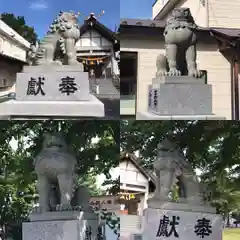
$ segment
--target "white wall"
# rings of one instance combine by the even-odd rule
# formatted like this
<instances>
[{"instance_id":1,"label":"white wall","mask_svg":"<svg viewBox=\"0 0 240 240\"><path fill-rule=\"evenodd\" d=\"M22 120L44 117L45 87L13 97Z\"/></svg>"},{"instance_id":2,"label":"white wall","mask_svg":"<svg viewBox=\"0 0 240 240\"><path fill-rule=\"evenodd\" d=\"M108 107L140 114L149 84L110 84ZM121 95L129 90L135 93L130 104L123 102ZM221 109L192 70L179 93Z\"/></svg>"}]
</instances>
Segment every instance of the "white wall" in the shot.
<instances>
[{"instance_id":1,"label":"white wall","mask_svg":"<svg viewBox=\"0 0 240 240\"><path fill-rule=\"evenodd\" d=\"M229 62L218 50L217 44L208 44L199 42L197 46L197 62L199 70L207 70L208 74L208 84L212 84L213 108L213 113L219 116L224 117L228 120L231 120L231 67ZM121 51L138 52L137 95L137 112L147 111L148 97L148 85L152 83L152 79L156 73L156 59L158 54L165 53L164 40L159 38L150 37L134 38L121 38Z\"/></svg>"},{"instance_id":2,"label":"white wall","mask_svg":"<svg viewBox=\"0 0 240 240\"><path fill-rule=\"evenodd\" d=\"M0 92L0 96L7 94L11 92L15 92L16 74L21 71L21 66L11 64L11 60L7 61L1 61L0 59L0 88L1 86ZM6 85L3 85L3 82L6 82Z\"/></svg>"},{"instance_id":3,"label":"white wall","mask_svg":"<svg viewBox=\"0 0 240 240\"><path fill-rule=\"evenodd\" d=\"M26 62L26 53L30 46L30 43L26 40L23 38L11 28L6 24L2 21L0 19L0 54L25 62Z\"/></svg>"},{"instance_id":4,"label":"white wall","mask_svg":"<svg viewBox=\"0 0 240 240\"><path fill-rule=\"evenodd\" d=\"M93 30L92 31L88 31L82 35L78 41L76 43L76 47L80 49L78 50L81 50L80 47L92 47L103 48L105 49L107 47L111 48L112 44L112 43L100 35L97 31Z\"/></svg>"},{"instance_id":5,"label":"white wall","mask_svg":"<svg viewBox=\"0 0 240 240\"><path fill-rule=\"evenodd\" d=\"M123 161L125 162L121 162L119 166L120 170L120 175L121 183L125 184L129 184L143 186L148 186L148 179L140 172L139 171L133 163L129 161ZM145 190L144 191L145 193Z\"/></svg>"}]
</instances>

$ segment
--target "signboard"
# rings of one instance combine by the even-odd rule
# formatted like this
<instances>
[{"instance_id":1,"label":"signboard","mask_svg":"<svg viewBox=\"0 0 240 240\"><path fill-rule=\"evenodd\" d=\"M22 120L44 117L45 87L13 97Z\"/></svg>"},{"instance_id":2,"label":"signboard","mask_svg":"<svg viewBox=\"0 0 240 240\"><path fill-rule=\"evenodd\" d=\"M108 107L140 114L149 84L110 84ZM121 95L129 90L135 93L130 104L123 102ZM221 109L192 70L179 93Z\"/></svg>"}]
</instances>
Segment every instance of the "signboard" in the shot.
<instances>
[{"instance_id":1,"label":"signboard","mask_svg":"<svg viewBox=\"0 0 240 240\"><path fill-rule=\"evenodd\" d=\"M120 200L121 199L127 200L136 199L135 194L131 193L120 193L119 196Z\"/></svg>"}]
</instances>

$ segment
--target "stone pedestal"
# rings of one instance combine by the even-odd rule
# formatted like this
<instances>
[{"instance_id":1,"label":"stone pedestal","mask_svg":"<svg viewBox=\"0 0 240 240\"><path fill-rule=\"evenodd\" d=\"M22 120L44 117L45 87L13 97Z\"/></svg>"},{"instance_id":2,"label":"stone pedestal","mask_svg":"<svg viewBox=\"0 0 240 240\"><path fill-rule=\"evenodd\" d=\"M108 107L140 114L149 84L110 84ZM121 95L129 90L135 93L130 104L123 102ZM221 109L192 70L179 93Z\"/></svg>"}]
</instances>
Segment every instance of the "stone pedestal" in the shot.
<instances>
[{"instance_id":1,"label":"stone pedestal","mask_svg":"<svg viewBox=\"0 0 240 240\"><path fill-rule=\"evenodd\" d=\"M202 239L207 240L222 240L222 228L223 226L222 217L219 215L211 213L197 212L191 211L191 207L189 205L189 211L187 210L182 211L180 210L156 209L152 208L148 208L144 210L143 224L143 229L142 240L164 240L166 239L173 240L179 239L180 240L198 240Z\"/></svg>"},{"instance_id":2,"label":"stone pedestal","mask_svg":"<svg viewBox=\"0 0 240 240\"><path fill-rule=\"evenodd\" d=\"M159 79L153 79L153 83L149 87L149 94L148 92L149 102L148 104L149 108L149 112L151 112L160 115L212 115L212 86L204 83L203 79L199 79L193 78L187 76L177 77L169 77L163 77Z\"/></svg>"},{"instance_id":3,"label":"stone pedestal","mask_svg":"<svg viewBox=\"0 0 240 240\"><path fill-rule=\"evenodd\" d=\"M136 113L136 120L225 120L225 118L223 117L212 114L213 115L159 115L149 112L140 112Z\"/></svg>"},{"instance_id":4,"label":"stone pedestal","mask_svg":"<svg viewBox=\"0 0 240 240\"><path fill-rule=\"evenodd\" d=\"M50 212L45 214L34 214L30 217L33 221L23 223L23 229L22 227L23 236L23 240L70 240L68 239L75 240L84 240L86 239L93 240L97 239L97 230L99 222L98 216L92 213L78 212ZM89 230L91 233L91 237L87 238L88 234Z\"/></svg>"},{"instance_id":5,"label":"stone pedestal","mask_svg":"<svg viewBox=\"0 0 240 240\"><path fill-rule=\"evenodd\" d=\"M76 118L104 117L104 104L93 95L90 92L88 73L82 71L81 67L77 65L75 66L69 66L25 66L22 73L17 73L16 88L16 100L11 100L0 104L0 115L8 115L14 118L39 118L39 116L50 118L69 118L67 117Z\"/></svg>"},{"instance_id":6,"label":"stone pedestal","mask_svg":"<svg viewBox=\"0 0 240 240\"><path fill-rule=\"evenodd\" d=\"M149 87L148 92L148 112L138 112L136 116L137 120L202 120L221 120L225 118L215 116L212 112L212 86L205 83L205 79L199 79L187 76L164 76L164 77L153 79L152 83Z\"/></svg>"}]
</instances>

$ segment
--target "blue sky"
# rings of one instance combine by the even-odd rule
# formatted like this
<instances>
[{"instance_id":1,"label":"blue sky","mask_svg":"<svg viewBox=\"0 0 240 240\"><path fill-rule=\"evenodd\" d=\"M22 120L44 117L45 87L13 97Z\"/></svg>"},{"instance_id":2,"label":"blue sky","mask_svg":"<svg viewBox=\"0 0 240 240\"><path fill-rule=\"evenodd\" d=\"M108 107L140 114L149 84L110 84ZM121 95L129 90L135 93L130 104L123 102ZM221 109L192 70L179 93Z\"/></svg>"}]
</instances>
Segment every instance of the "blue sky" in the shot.
<instances>
[{"instance_id":1,"label":"blue sky","mask_svg":"<svg viewBox=\"0 0 240 240\"><path fill-rule=\"evenodd\" d=\"M154 0L120 0L120 17L123 18L128 18L147 19L151 19L152 17L152 4L156 1Z\"/></svg>"},{"instance_id":2,"label":"blue sky","mask_svg":"<svg viewBox=\"0 0 240 240\"><path fill-rule=\"evenodd\" d=\"M105 12L105 14L101 16L99 20L109 28L115 31L115 25L118 25L120 21L120 0L0 0L0 13L4 12L13 13L18 16L24 16L24 17L28 26L33 26L40 37L42 37L46 32L51 23L59 12L60 11L67 11L72 10L78 12L78 11L87 16L93 11L97 16L103 9ZM80 22L83 21L84 17L79 17Z\"/></svg>"},{"instance_id":3,"label":"blue sky","mask_svg":"<svg viewBox=\"0 0 240 240\"><path fill-rule=\"evenodd\" d=\"M119 26L120 18L151 18L151 7L154 0L0 0L0 13L4 12L13 13L18 16L24 16L26 21L27 25L34 27L36 31L40 38L45 34L48 28L55 17L61 10L66 11L72 10L77 12L79 11L85 15L83 16L88 16L89 13L93 12L97 15L103 10L105 10L105 13L99 20L109 28L115 31L115 25ZM79 17L80 23L85 18Z\"/></svg>"}]
</instances>

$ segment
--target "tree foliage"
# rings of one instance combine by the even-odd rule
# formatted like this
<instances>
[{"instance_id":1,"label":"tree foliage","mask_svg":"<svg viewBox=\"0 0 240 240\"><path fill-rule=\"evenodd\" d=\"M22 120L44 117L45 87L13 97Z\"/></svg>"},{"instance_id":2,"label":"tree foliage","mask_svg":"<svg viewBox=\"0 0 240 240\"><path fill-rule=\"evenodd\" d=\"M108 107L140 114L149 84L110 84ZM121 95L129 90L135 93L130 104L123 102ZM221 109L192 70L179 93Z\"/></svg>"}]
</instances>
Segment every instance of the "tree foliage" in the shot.
<instances>
[{"instance_id":1,"label":"tree foliage","mask_svg":"<svg viewBox=\"0 0 240 240\"><path fill-rule=\"evenodd\" d=\"M0 149L1 153L0 164L0 226L8 226L8 230L14 228L15 230L10 232L16 234L19 230L19 225L23 219L27 219L30 209L38 197L35 186L36 182L36 174L34 173L33 162L34 157L38 154L42 147L43 135L44 132L52 132L59 131L63 132L67 142L73 149L77 158L77 172L79 176L79 181L89 187L91 194L96 195L100 194L99 190L96 186L96 175L104 173L107 180L111 181L111 177L109 170L114 167L118 166L119 146L119 124L115 121L101 121L97 120L95 121L0 121L1 134L0 137Z\"/></svg>"},{"instance_id":2,"label":"tree foliage","mask_svg":"<svg viewBox=\"0 0 240 240\"><path fill-rule=\"evenodd\" d=\"M37 35L33 27L28 26L23 16L15 16L14 14L10 13L2 13L1 16L1 20L3 21L14 30L24 38L31 43L35 43L37 40Z\"/></svg>"},{"instance_id":3,"label":"tree foliage","mask_svg":"<svg viewBox=\"0 0 240 240\"><path fill-rule=\"evenodd\" d=\"M121 150L129 152L139 151L141 164L149 169L153 169L152 165L157 153L156 150L158 142L166 137L177 143L180 148L184 153L187 161L191 164L194 169L198 168L202 172L201 180L206 183L212 192L212 201L219 211L225 215L231 211L236 211L240 209L239 200L240 202L240 127L240 123L236 121L121 121Z\"/></svg>"}]
</instances>

